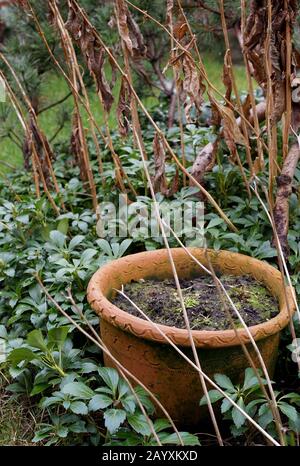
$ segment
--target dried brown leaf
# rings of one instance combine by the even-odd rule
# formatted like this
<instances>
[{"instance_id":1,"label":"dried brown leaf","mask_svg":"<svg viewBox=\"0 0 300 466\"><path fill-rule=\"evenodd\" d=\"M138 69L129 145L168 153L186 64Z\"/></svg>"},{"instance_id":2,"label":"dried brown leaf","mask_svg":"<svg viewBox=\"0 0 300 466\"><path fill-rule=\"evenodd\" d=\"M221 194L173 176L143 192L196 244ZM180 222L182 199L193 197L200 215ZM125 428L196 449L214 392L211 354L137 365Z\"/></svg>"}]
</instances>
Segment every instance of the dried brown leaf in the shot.
<instances>
[{"instance_id":1,"label":"dried brown leaf","mask_svg":"<svg viewBox=\"0 0 300 466\"><path fill-rule=\"evenodd\" d=\"M198 71L193 60L189 55L185 54L184 59L183 57L182 67L184 75L183 86L183 91L189 96L190 102L186 106L185 110L188 115L189 111L193 104L195 105L198 111L201 111L201 106L204 100L203 97L203 92L205 91L205 87L198 73Z\"/></svg>"},{"instance_id":2,"label":"dried brown leaf","mask_svg":"<svg viewBox=\"0 0 300 466\"><path fill-rule=\"evenodd\" d=\"M80 13L77 4L70 0L69 5L68 19L65 26L73 38L80 48L90 73L94 76L97 84L97 91L101 94L104 106L106 111L109 112L114 100L111 89L106 78L104 68L105 56L105 52L94 31L85 19Z\"/></svg>"},{"instance_id":3,"label":"dried brown leaf","mask_svg":"<svg viewBox=\"0 0 300 466\"><path fill-rule=\"evenodd\" d=\"M127 6L123 0L116 0L116 11L120 36L125 43L127 48L131 55L133 54L133 45L131 40L130 35L129 29L127 21L128 10Z\"/></svg>"},{"instance_id":4,"label":"dried brown leaf","mask_svg":"<svg viewBox=\"0 0 300 466\"><path fill-rule=\"evenodd\" d=\"M201 111L201 107L204 101L203 94L205 91L205 87L196 67L194 61L190 55L184 52L181 52L170 60L170 64L174 67L176 75L176 84L181 100L184 105L185 114L188 121L190 121L190 111L194 105L199 113Z\"/></svg>"},{"instance_id":5,"label":"dried brown leaf","mask_svg":"<svg viewBox=\"0 0 300 466\"><path fill-rule=\"evenodd\" d=\"M128 133L129 129L129 123L131 115L130 107L131 95L131 90L126 79L127 78L122 77L121 87L120 90L117 111L118 126L121 137L125 137Z\"/></svg>"},{"instance_id":6,"label":"dried brown leaf","mask_svg":"<svg viewBox=\"0 0 300 466\"><path fill-rule=\"evenodd\" d=\"M124 0L116 0L116 11L117 19L118 23L119 33L122 39L125 43L128 50L131 56L138 57L144 57L146 53L146 48L143 36L138 25L130 12L127 5Z\"/></svg>"},{"instance_id":7,"label":"dried brown leaf","mask_svg":"<svg viewBox=\"0 0 300 466\"><path fill-rule=\"evenodd\" d=\"M219 104L209 90L207 91L211 107L211 117L209 123L211 125L219 127L221 124L222 117L221 113L219 109Z\"/></svg>"},{"instance_id":8,"label":"dried brown leaf","mask_svg":"<svg viewBox=\"0 0 300 466\"><path fill-rule=\"evenodd\" d=\"M202 183L204 175L208 171L212 169L215 164L216 155L219 143L218 139L213 143L209 143L201 149L200 153L197 156L193 164L191 173L196 180L200 183Z\"/></svg>"},{"instance_id":9,"label":"dried brown leaf","mask_svg":"<svg viewBox=\"0 0 300 466\"><path fill-rule=\"evenodd\" d=\"M237 120L232 109L219 103L210 93L208 93L210 100L213 112L213 116L216 123L220 123L220 118L222 119L223 125L223 132L224 138L232 154L236 152L236 144L246 145L246 141L244 136L241 131Z\"/></svg>"},{"instance_id":10,"label":"dried brown leaf","mask_svg":"<svg viewBox=\"0 0 300 466\"><path fill-rule=\"evenodd\" d=\"M183 39L186 34L188 30L188 26L185 20L186 19L181 19L177 22L176 22L173 28L173 34L175 38L179 41Z\"/></svg>"},{"instance_id":11,"label":"dried brown leaf","mask_svg":"<svg viewBox=\"0 0 300 466\"><path fill-rule=\"evenodd\" d=\"M232 150L234 149L236 144L246 145L246 141L244 136L241 131L237 123L233 110L228 107L222 106L224 105L219 105L219 109L222 115L223 123L223 127L224 137L229 148Z\"/></svg>"},{"instance_id":12,"label":"dried brown leaf","mask_svg":"<svg viewBox=\"0 0 300 466\"><path fill-rule=\"evenodd\" d=\"M298 8L295 0L287 2L283 0L276 0L272 1L272 9L271 28L270 37L268 34L268 18L267 11L268 4L267 0L260 1L256 0L250 1L250 12L247 18L244 37L244 42L247 59L252 63L254 77L262 88L266 94L269 75L268 74L266 54L267 40L269 38L271 72L270 76L272 84L272 94L274 103L270 120L273 125L280 120L286 107L285 94L286 56L290 44L287 45L285 40L287 23L292 32ZM293 53L294 61L298 59Z\"/></svg>"},{"instance_id":13,"label":"dried brown leaf","mask_svg":"<svg viewBox=\"0 0 300 466\"><path fill-rule=\"evenodd\" d=\"M133 56L135 56L144 57L146 53L146 47L145 45L143 36L138 25L130 13L129 13L127 21L128 21L129 30L130 30L131 37L133 48Z\"/></svg>"},{"instance_id":14,"label":"dried brown leaf","mask_svg":"<svg viewBox=\"0 0 300 466\"><path fill-rule=\"evenodd\" d=\"M154 137L153 146L154 158L155 174L152 180L154 191L162 193L164 196L169 197L179 190L179 173L177 168L174 177L169 186L168 185L165 173L165 168L166 158L165 149L162 143L158 134L156 133Z\"/></svg>"},{"instance_id":15,"label":"dried brown leaf","mask_svg":"<svg viewBox=\"0 0 300 466\"><path fill-rule=\"evenodd\" d=\"M153 178L153 187L155 192L160 192L167 188L167 184L165 174L165 151L163 146L160 140L158 133L155 133L153 144L155 174Z\"/></svg>"},{"instance_id":16,"label":"dried brown leaf","mask_svg":"<svg viewBox=\"0 0 300 466\"><path fill-rule=\"evenodd\" d=\"M226 90L225 97L226 100L231 101L232 86L232 82L230 68L230 59L229 55L231 50L227 50L224 56L224 60L223 71L222 80L224 84Z\"/></svg>"}]
</instances>

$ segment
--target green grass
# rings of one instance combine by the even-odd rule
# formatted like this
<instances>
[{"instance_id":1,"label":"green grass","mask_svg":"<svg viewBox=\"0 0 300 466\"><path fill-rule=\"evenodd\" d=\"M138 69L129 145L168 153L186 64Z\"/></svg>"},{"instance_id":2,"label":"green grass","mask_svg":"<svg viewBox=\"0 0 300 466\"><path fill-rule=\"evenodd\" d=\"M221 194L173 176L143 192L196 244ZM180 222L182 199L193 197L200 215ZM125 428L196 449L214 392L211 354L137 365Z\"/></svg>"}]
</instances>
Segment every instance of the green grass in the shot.
<instances>
[{"instance_id":1,"label":"green grass","mask_svg":"<svg viewBox=\"0 0 300 466\"><path fill-rule=\"evenodd\" d=\"M0 446L28 446L33 445L31 441L34 435L36 423L40 420L36 418L36 414L32 408L27 398L23 397L19 399L13 398L5 389L6 384L0 373L0 400L1 398L0 407Z\"/></svg>"},{"instance_id":2,"label":"green grass","mask_svg":"<svg viewBox=\"0 0 300 466\"><path fill-rule=\"evenodd\" d=\"M211 54L206 54L203 58L203 62L209 79L214 86L223 94L225 90L225 87L222 81L223 63L222 65L221 58L219 60ZM234 74L236 81L237 86L240 91L247 91L247 80L244 66L240 64L234 64L233 66ZM254 86L255 88L255 84L253 82Z\"/></svg>"},{"instance_id":3,"label":"green grass","mask_svg":"<svg viewBox=\"0 0 300 466\"><path fill-rule=\"evenodd\" d=\"M58 107L49 110L41 114L39 118L41 127L50 140L58 128L59 120L59 112L64 111L67 122L64 128L59 134L55 141L67 141L70 137L70 133L73 104L72 96ZM54 74L50 74L41 86L41 92L42 96L41 105L43 107L48 105L54 101L61 99L69 92L68 86L64 79ZM12 142L8 138L0 140L0 174L9 170L13 167L22 166L22 155L21 150ZM222 62L217 58L211 54L206 54L203 60L210 80L220 92L224 92L224 86L222 82ZM96 92L91 89L89 93L91 102L91 109L96 120L99 125L103 125L103 116ZM234 68L238 89L243 90L247 89L247 82L244 67L240 65L235 65ZM115 111L115 103L110 114L110 125L113 129L116 125ZM12 116L15 131L22 135L22 133L19 123L14 113ZM156 98L148 98L144 101L148 108L155 106L157 102ZM12 105L8 100L4 103L0 103L0 111L2 106ZM117 97L119 88L118 82L114 90L115 97ZM87 115L84 115L85 124L87 125Z\"/></svg>"}]
</instances>

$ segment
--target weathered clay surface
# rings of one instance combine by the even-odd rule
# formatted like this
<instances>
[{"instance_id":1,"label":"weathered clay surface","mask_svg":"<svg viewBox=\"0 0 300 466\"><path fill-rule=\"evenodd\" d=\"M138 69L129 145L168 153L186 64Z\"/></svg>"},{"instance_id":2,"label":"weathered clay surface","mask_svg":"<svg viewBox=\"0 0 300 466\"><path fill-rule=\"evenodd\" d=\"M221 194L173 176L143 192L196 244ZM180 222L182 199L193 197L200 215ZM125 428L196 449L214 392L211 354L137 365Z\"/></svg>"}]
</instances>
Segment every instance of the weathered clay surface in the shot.
<instances>
[{"instance_id":1,"label":"weathered clay surface","mask_svg":"<svg viewBox=\"0 0 300 466\"><path fill-rule=\"evenodd\" d=\"M166 342L164 338L151 323L122 311L107 299L113 295L113 289L119 289L121 285L142 278L153 278L160 279L173 277L166 249L131 255L109 263L95 273L88 286L88 299L92 307L99 314L102 338L113 355L129 370L152 390L156 394L178 424L189 426L196 425L206 414L206 408L199 408L199 401L203 393L197 372ZM289 312L294 313L294 307L291 290L287 287L288 307L285 301L284 286L280 272L267 263L239 254L226 251L207 251L215 271L235 275L244 275L251 274L255 279L263 283L279 301L279 312L277 316L262 324L250 327L251 333L257 342L267 367L272 375L276 362L279 338L279 332L289 323ZM192 331L193 338L198 351L203 370L211 377L217 372L225 373L235 381L242 380L244 369L249 366L240 345L239 338L245 343L249 343L249 338L244 329L238 329L238 339L234 330L216 331ZM202 274L201 269L186 253L183 249L171 249L179 278L190 278ZM160 325L160 329L192 359L189 338L186 330ZM204 265L208 266L205 250L194 248L190 252ZM257 357L250 343L247 347L257 365ZM112 363L107 356L105 363L111 367Z\"/></svg>"}]
</instances>

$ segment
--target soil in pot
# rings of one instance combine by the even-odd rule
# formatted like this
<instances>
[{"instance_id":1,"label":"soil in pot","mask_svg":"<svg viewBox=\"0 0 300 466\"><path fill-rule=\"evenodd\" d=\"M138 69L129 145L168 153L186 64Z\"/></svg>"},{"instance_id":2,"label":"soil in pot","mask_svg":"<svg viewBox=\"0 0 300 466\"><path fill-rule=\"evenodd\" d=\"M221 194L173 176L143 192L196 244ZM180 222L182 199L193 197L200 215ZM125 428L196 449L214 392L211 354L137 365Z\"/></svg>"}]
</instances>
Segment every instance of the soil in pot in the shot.
<instances>
[{"instance_id":1,"label":"soil in pot","mask_svg":"<svg viewBox=\"0 0 300 466\"><path fill-rule=\"evenodd\" d=\"M224 330L232 328L228 314L228 310L237 327L242 327L234 311L230 306L224 294L217 289L210 276L201 276L190 280L180 280L182 291L191 329L196 330ZM161 281L149 280L142 280L125 285L124 292L133 302L143 310L148 317L156 323L179 328L185 328L182 310L174 280L166 279ZM221 275L220 278L228 293L247 325L251 326L262 323L275 316L278 312L278 302L263 285L250 276L243 276ZM143 317L126 298L119 294L114 298L113 303L124 311L141 318ZM227 303L227 311L224 307Z\"/></svg>"}]
</instances>

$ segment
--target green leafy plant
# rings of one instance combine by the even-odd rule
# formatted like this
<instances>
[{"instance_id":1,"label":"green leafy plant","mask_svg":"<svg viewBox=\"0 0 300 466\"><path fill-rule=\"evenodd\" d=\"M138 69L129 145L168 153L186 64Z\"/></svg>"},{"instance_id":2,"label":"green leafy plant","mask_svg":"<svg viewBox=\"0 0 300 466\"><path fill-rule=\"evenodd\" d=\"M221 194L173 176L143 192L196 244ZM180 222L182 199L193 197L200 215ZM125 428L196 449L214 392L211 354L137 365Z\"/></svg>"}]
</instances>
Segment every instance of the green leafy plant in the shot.
<instances>
[{"instance_id":1,"label":"green leafy plant","mask_svg":"<svg viewBox=\"0 0 300 466\"><path fill-rule=\"evenodd\" d=\"M214 374L214 381L219 385L229 398L233 401L251 417L255 419L263 428L271 432L274 437L276 437L273 414L268 401L262 391L259 381L252 368L246 368L243 384L233 384L229 377L223 374ZM239 436L245 434L251 427L245 416L226 398L217 389L208 391L209 400L213 403L223 400L220 408L224 419L231 421L231 431L234 436ZM287 424L287 428L295 435L300 434L300 412L296 410L296 406L300 406L300 395L296 393L283 394L277 391L275 391L277 405ZM207 399L204 395L200 401L201 406L207 404ZM261 378L261 384L266 385L265 379Z\"/></svg>"},{"instance_id":2,"label":"green leafy plant","mask_svg":"<svg viewBox=\"0 0 300 466\"><path fill-rule=\"evenodd\" d=\"M79 168L73 165L68 142L55 144L56 159L54 166L60 190L66 209L56 216L46 196L36 199L30 174L23 170L17 170L0 179L0 344L5 350L1 358L1 370L9 380L6 388L12 397L24 397L42 419L37 428L35 441L45 443L82 445L87 444L154 445L156 441L130 392L121 395L119 389L123 384L120 377L114 391L101 375L102 355L98 348L79 333L66 317L62 316L45 296L35 278L36 272L65 312L71 315L75 322L86 328L86 319L98 331L98 316L91 311L86 299L86 287L91 274L105 262L131 253L163 247L162 237L149 238L144 232L133 238L98 237L96 231L97 221L79 175ZM209 204L205 203L205 238L208 247L237 251L266 260L276 266L276 253L268 239L272 233L267 219L254 195L250 201L244 194L240 173L230 162L225 150L219 169L207 174L205 180L207 188L223 206L226 213L239 230L238 234L232 232ZM152 200L147 194L137 151L131 139L121 140L117 132L112 131L113 142L139 196L132 203L145 204L150 213ZM295 394L299 382L296 366L287 347L292 340L288 328L282 341L277 382L286 377L289 363L289 383L281 383L278 403L286 403L299 411ZM299 238L300 216L295 193L291 199L292 206L289 240L291 249L290 266L296 292L300 293L299 276ZM198 150L207 143L214 140L213 129L190 125L183 128L188 170ZM99 194L99 200L117 203L118 191L114 187L114 170L107 147L102 144L104 170L108 175L105 187ZM176 212L189 200L199 200L197 187L185 187L168 199L157 192L156 198L162 208L170 206ZM253 400L260 400L253 408L255 419L268 419L269 413L265 414L265 401L257 389L252 392L241 384L238 397L247 407ZM154 426L161 443L172 444L179 441L166 420L154 420ZM224 412L236 433L248 428L248 423L231 408ZM282 412L288 436L294 435L296 441L298 431L293 423L294 410L290 410L283 404L282 409L290 413L290 418ZM65 392L67 384L84 384L88 389L90 398ZM174 126L168 133L175 151L180 151L180 129ZM143 134L147 151L152 152L153 130L144 122ZM93 142L89 141L95 182L101 185ZM156 114L162 130L166 129L166 108L158 105ZM184 442L198 442L197 438L182 432ZM187 243L191 231L183 230L181 239ZM97 410L93 410L91 401L95 396L99 403ZM68 289L72 293L76 307L68 299ZM107 427L122 421L114 432ZM144 408L152 416L148 403L143 401ZM266 428L272 432L274 422L270 421ZM170 236L170 246L177 246L177 242ZM296 333L300 336L299 323L295 320ZM237 395L235 384L230 393L232 397ZM166 174L171 178L174 174L174 166ZM55 201L59 206L60 198L52 192ZM154 166L150 160L148 165L152 175ZM101 401L109 404L101 409ZM64 339L59 342L56 332Z\"/></svg>"},{"instance_id":3,"label":"green leafy plant","mask_svg":"<svg viewBox=\"0 0 300 466\"><path fill-rule=\"evenodd\" d=\"M9 372L16 381L6 388L15 394L26 393L31 397L44 394L39 403L41 409L47 410L51 423L42 423L32 442L46 441L46 445L59 444L68 438L70 442L74 441L74 435L81 439L90 434L92 443L97 444L101 441L108 445L122 441L126 432L126 439L125 444L131 443L137 445L143 444L152 445L156 442L146 417L140 410L140 402L149 416L154 415L154 407L147 394L141 387L136 387L133 394L126 380L121 378L116 370L112 368L99 367L92 359L80 359L80 350L74 350L68 336L71 329L68 325L51 329L45 338L40 330L34 330L29 333L25 343L20 338L19 347L8 350L7 362L9 366ZM170 432L170 426L167 420L154 421L154 428L158 429L159 436L164 444L177 444L180 440ZM197 437L184 432L182 436L187 444L198 444ZM103 420L103 425L99 426L98 421L92 416L100 413ZM3 328L1 334L3 338L8 338ZM32 367L36 370L33 378ZM52 390L51 394L47 396L48 390ZM82 381L88 376L87 382Z\"/></svg>"}]
</instances>

